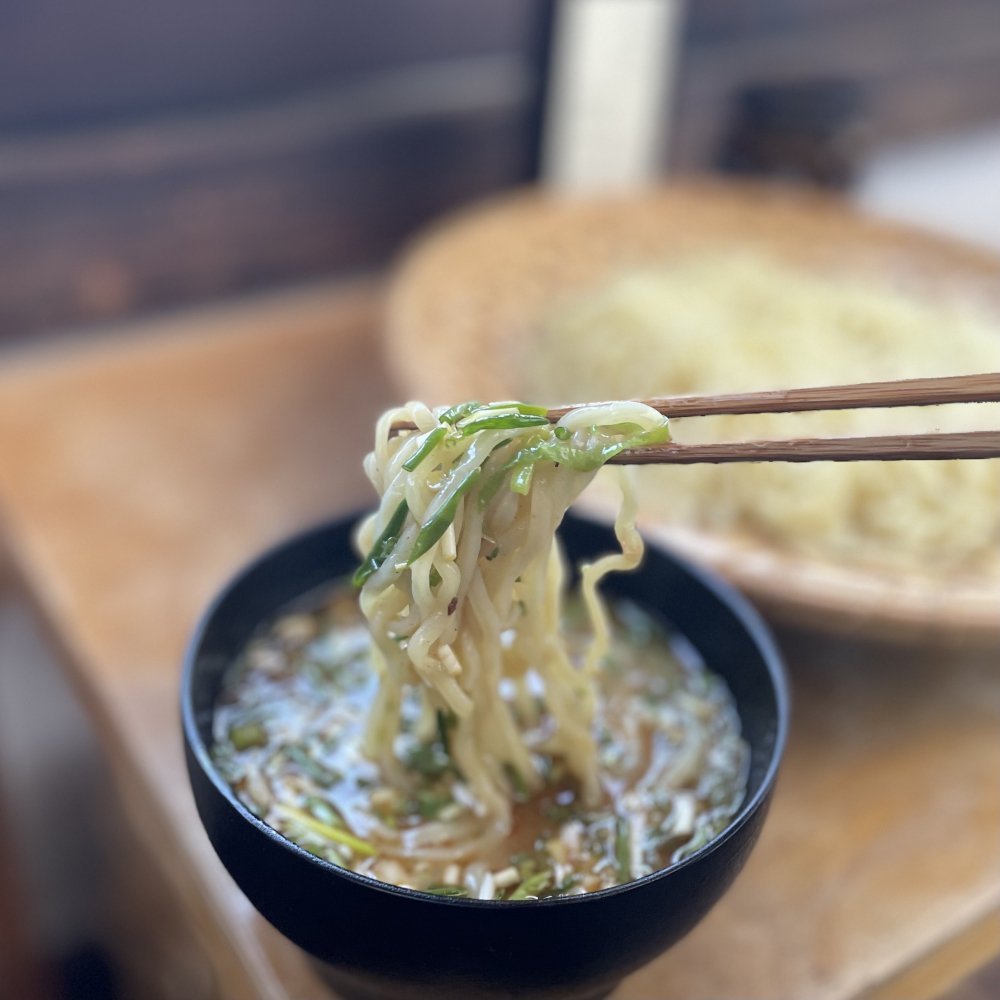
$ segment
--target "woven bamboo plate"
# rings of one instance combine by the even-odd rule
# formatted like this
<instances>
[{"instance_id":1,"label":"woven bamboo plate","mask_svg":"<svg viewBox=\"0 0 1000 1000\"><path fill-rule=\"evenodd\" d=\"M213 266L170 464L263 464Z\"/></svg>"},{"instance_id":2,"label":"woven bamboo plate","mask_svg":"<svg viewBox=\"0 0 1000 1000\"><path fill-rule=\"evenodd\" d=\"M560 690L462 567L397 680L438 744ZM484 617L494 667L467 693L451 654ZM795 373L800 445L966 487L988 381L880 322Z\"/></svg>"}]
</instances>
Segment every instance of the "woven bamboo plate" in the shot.
<instances>
[{"instance_id":1,"label":"woven bamboo plate","mask_svg":"<svg viewBox=\"0 0 1000 1000\"><path fill-rule=\"evenodd\" d=\"M518 397L525 347L551 306L595 287L619 271L717 247L750 246L812 270L883 275L919 295L967 295L1000 313L1000 261L988 252L856 214L835 198L763 187L704 181L667 186L637 195L603 200L561 199L532 190L489 201L435 226L416 241L402 258L391 285L385 337L386 361L402 393L432 404ZM643 530L679 552L717 568L779 621L896 641L927 641L980 646L1000 641L1000 585L994 580L874 569L792 553L765 539L734 531L709 531L640 512ZM598 487L581 502L593 512L609 515L612 496Z\"/></svg>"}]
</instances>

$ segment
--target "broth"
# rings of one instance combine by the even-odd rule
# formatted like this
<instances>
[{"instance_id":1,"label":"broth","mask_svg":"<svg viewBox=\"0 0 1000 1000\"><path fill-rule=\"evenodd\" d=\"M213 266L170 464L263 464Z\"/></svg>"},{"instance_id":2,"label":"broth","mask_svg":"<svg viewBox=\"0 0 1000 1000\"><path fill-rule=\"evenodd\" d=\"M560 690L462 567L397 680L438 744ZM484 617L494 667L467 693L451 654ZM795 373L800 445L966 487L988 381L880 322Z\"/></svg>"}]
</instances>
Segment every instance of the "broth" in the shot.
<instances>
[{"instance_id":1,"label":"broth","mask_svg":"<svg viewBox=\"0 0 1000 1000\"><path fill-rule=\"evenodd\" d=\"M516 798L509 830L488 829L448 753L449 717L443 712L428 716L414 690L403 705L403 724L395 741L393 773L385 775L362 751L366 718L379 683L369 661L370 636L352 588L342 585L298 603L256 633L227 675L215 714L213 758L245 806L283 835L330 862L386 882L439 894L486 899L535 899L595 891L635 879L689 856L723 830L743 801L749 757L730 692L682 639L668 635L646 612L626 601L609 602L614 637L597 677L596 737L599 750L601 801L586 804L560 758L545 751L553 723L540 679L530 672L516 682L506 678L500 694L506 700L546 782L541 792L530 796L514 769L507 770ZM563 626L564 640L580 658L588 638L581 606L570 603Z\"/></svg>"}]
</instances>

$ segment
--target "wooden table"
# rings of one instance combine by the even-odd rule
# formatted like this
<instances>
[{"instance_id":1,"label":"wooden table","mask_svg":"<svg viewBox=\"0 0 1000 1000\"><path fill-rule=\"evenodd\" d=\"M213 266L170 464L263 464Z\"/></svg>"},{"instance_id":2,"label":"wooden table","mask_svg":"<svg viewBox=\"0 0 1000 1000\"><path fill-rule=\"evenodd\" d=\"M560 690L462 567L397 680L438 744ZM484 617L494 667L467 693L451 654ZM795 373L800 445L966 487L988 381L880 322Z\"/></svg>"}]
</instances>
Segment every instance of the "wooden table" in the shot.
<instances>
[{"instance_id":1,"label":"wooden table","mask_svg":"<svg viewBox=\"0 0 1000 1000\"><path fill-rule=\"evenodd\" d=\"M304 956L259 918L223 871L198 823L184 773L176 708L179 665L186 638L203 604L243 559L299 527L371 502L360 468L375 415L395 397L378 359L378 294L370 285L315 288L178 317L5 362L0 377L0 512L19 579L64 653L67 670L102 734L127 808L153 863L170 884L213 971L216 994L230 999L328 997ZM795 692L794 720L786 762L763 838L740 879L707 919L678 946L625 982L616 997L664 1000L837 1000L861 996L915 1000L936 995L1000 950L1000 675L992 655L924 650L898 650L783 631Z\"/></svg>"}]
</instances>

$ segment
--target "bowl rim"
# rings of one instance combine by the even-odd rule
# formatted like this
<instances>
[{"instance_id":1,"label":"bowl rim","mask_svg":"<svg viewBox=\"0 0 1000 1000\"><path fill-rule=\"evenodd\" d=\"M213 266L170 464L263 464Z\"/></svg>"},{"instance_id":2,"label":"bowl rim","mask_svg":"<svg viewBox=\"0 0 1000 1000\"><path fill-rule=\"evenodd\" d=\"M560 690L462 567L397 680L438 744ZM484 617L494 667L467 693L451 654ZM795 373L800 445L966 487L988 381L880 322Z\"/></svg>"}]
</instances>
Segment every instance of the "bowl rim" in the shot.
<instances>
[{"instance_id":1,"label":"bowl rim","mask_svg":"<svg viewBox=\"0 0 1000 1000\"><path fill-rule=\"evenodd\" d=\"M655 883L712 855L741 830L768 799L774 787L787 742L791 707L790 687L784 660L769 627L747 598L726 580L644 535L644 544L671 560L723 603L740 623L760 652L775 700L775 730L765 771L755 792L744 801L724 829L686 858L624 883L583 894L532 900L484 900L453 896L443 896L387 883L317 857L250 812L216 768L205 741L201 738L191 697L200 647L219 609L243 581L277 556L334 527L357 522L364 512L356 512L322 520L277 541L233 571L199 616L185 648L180 687L180 712L184 742L202 772L232 810L280 849L288 850L327 875L342 877L364 889L377 891L414 902L492 910L516 910L526 906L551 908L586 905ZM611 529L607 523L569 511L564 519Z\"/></svg>"}]
</instances>

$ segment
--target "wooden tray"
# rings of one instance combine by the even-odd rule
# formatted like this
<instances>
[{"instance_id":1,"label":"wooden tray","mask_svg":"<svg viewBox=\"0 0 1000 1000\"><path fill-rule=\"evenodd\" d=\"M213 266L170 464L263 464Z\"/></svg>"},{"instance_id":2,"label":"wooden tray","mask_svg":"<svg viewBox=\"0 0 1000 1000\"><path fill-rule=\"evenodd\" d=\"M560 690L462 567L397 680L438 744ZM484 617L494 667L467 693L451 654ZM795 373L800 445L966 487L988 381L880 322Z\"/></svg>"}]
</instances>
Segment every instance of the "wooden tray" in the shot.
<instances>
[{"instance_id":1,"label":"wooden tray","mask_svg":"<svg viewBox=\"0 0 1000 1000\"><path fill-rule=\"evenodd\" d=\"M525 343L553 304L595 286L617 271L722 246L749 246L803 267L840 274L881 275L921 297L943 292L983 302L1000 313L1000 261L988 252L859 215L839 201L822 195L759 186L700 181L662 187L632 196L593 200L561 198L530 190L490 201L434 227L413 245L401 261L391 288L385 343L387 365L403 392L432 404L476 398L495 399L515 397ZM681 552L715 566L778 618L788 622L895 640L990 645L1000 639L1000 590L993 581L970 578L944 582L937 576L850 566L789 553L758 537L732 533L713 533L644 516L644 529ZM592 512L609 511L609 498L599 491L584 501Z\"/></svg>"}]
</instances>

